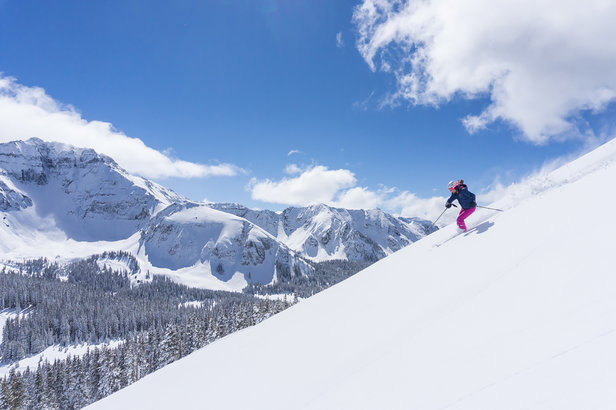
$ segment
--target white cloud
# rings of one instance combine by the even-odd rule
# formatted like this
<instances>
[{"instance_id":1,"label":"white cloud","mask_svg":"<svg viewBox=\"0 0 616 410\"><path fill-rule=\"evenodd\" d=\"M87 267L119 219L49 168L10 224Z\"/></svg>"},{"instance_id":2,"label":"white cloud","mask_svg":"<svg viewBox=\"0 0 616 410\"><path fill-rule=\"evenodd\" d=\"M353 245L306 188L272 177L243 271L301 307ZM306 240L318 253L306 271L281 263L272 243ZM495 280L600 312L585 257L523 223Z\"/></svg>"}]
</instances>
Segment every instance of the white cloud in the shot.
<instances>
[{"instance_id":1,"label":"white cloud","mask_svg":"<svg viewBox=\"0 0 616 410\"><path fill-rule=\"evenodd\" d=\"M338 32L336 35L336 45L339 49L340 48L344 47L344 42L342 36L342 32Z\"/></svg>"},{"instance_id":2,"label":"white cloud","mask_svg":"<svg viewBox=\"0 0 616 410\"><path fill-rule=\"evenodd\" d=\"M435 220L442 212L446 201L448 197L437 196L429 198L421 198L414 194L407 191L403 191L392 197L388 198L385 202L386 209L395 210L398 215L409 217L417 217L429 220Z\"/></svg>"},{"instance_id":3,"label":"white cloud","mask_svg":"<svg viewBox=\"0 0 616 410\"><path fill-rule=\"evenodd\" d=\"M98 121L87 121L73 107L60 103L47 94L44 89L37 87L29 87L18 84L14 78L0 76L0 142L6 142L18 139L27 139L34 137L49 141L55 141L81 147L88 147L111 157L121 166L130 172L151 178L170 177L184 178L214 176L230 176L235 175L242 170L231 164L204 165L173 158L144 144L140 139L129 137L123 133L114 129L110 123Z\"/></svg>"},{"instance_id":4,"label":"white cloud","mask_svg":"<svg viewBox=\"0 0 616 410\"><path fill-rule=\"evenodd\" d=\"M295 164L290 164L285 167L285 173L288 175L294 175L302 173L302 169L297 165Z\"/></svg>"},{"instance_id":5,"label":"white cloud","mask_svg":"<svg viewBox=\"0 0 616 410\"><path fill-rule=\"evenodd\" d=\"M288 152L287 156L291 156L292 155L301 153L301 151L296 149L293 149Z\"/></svg>"},{"instance_id":6,"label":"white cloud","mask_svg":"<svg viewBox=\"0 0 616 410\"><path fill-rule=\"evenodd\" d=\"M340 192L334 201L330 201L329 204L336 207L351 209L374 209L380 207L383 203L383 195L381 192L371 191L365 187L356 187Z\"/></svg>"},{"instance_id":7,"label":"white cloud","mask_svg":"<svg viewBox=\"0 0 616 410\"><path fill-rule=\"evenodd\" d=\"M410 101L414 104L439 105L455 97L470 98L488 96L492 102L480 114L470 114L462 120L469 132L475 132L498 120L505 120L520 129L526 139L534 143L544 143L554 138L560 139L583 134L578 118L582 111L599 112L616 99L616 25L613 21L616 14L616 1L588 0L582 3L577 0L416 0L366 0L354 10L354 19L358 32L358 49L373 70L391 72L398 81L398 89L388 102Z\"/></svg>"},{"instance_id":8,"label":"white cloud","mask_svg":"<svg viewBox=\"0 0 616 410\"><path fill-rule=\"evenodd\" d=\"M315 166L304 170L299 176L292 178L284 178L278 182L269 180L259 181L253 178L248 188L251 192L252 199L273 203L302 206L311 204L326 203L330 202L340 190L354 186L356 181L353 173L346 169L331 170L323 166Z\"/></svg>"}]
</instances>

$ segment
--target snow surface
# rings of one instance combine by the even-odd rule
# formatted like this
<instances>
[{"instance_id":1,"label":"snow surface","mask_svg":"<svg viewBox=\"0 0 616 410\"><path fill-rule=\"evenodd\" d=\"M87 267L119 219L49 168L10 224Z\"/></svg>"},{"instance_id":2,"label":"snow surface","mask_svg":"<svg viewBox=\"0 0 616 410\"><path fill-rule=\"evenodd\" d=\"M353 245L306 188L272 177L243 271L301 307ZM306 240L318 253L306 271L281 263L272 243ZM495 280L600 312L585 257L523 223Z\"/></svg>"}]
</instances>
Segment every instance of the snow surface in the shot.
<instances>
[{"instance_id":1,"label":"snow surface","mask_svg":"<svg viewBox=\"0 0 616 410\"><path fill-rule=\"evenodd\" d=\"M498 213L479 210L468 220L473 229L456 237L456 226L447 227L387 257L345 281L322 292L253 327L237 332L212 344L91 406L95 409L139 408L158 409L194 409L206 407L220 409L439 409L471 410L546 409L616 409L616 276L613 262L615 219L604 216L608 205L616 201L616 191L610 188L616 178L616 141L612 141L591 153L545 176L513 189L499 203L507 212Z\"/></svg>"}]
</instances>

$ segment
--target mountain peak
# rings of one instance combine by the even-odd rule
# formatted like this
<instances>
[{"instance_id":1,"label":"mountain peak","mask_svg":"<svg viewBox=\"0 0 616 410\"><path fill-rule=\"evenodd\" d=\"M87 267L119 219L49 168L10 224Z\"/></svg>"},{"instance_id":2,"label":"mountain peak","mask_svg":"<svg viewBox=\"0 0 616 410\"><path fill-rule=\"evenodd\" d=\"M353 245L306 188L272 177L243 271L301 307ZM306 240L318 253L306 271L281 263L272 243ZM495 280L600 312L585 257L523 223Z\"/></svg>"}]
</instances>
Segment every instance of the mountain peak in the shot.
<instances>
[{"instance_id":1,"label":"mountain peak","mask_svg":"<svg viewBox=\"0 0 616 410\"><path fill-rule=\"evenodd\" d=\"M120 173L128 175L111 157L101 154L90 148L79 148L62 143L44 141L38 138L31 138L25 141L13 141L0 144L0 167L9 173L18 176L23 172L31 172L38 171L39 175L59 169L79 166L84 167L89 164L102 163Z\"/></svg>"},{"instance_id":2,"label":"mountain peak","mask_svg":"<svg viewBox=\"0 0 616 410\"><path fill-rule=\"evenodd\" d=\"M137 230L152 215L173 202L187 200L171 191L150 181L130 175L108 156L99 154L92 149L74 147L69 145L33 138L26 141L14 141L0 145L0 167L10 181L13 191L26 195L35 206L37 215L52 217L59 228L67 234L69 238L88 241L125 239Z\"/></svg>"}]
</instances>

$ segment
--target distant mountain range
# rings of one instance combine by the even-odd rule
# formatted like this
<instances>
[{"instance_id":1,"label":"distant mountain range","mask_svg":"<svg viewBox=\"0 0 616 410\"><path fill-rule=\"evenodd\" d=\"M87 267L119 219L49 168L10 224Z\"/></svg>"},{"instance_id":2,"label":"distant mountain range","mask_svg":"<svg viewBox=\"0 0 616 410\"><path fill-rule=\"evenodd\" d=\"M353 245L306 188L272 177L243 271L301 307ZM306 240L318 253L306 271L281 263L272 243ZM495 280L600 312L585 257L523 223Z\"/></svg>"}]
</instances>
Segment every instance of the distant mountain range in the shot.
<instances>
[{"instance_id":1,"label":"distant mountain range","mask_svg":"<svg viewBox=\"0 0 616 410\"><path fill-rule=\"evenodd\" d=\"M355 261L376 261L427 235L430 221L394 217L380 210L351 210L319 205L302 208L289 208L281 212L253 210L237 204L203 203L192 201L154 182L128 174L111 158L91 150L31 139L0 144L0 249L3 261L43 256L60 262L110 250L122 250L135 254L141 270L133 276L135 280L145 280L147 272L164 274L181 283L214 289L239 290L248 283L268 284L274 281L283 281L298 275L310 275L314 270L311 263L336 259Z\"/></svg>"},{"instance_id":2,"label":"distant mountain range","mask_svg":"<svg viewBox=\"0 0 616 410\"><path fill-rule=\"evenodd\" d=\"M314 261L322 261L334 259L356 261L376 261L425 236L430 228L431 222L415 218L398 218L377 209L369 210L354 210L332 207L322 204L299 208L291 207L279 213L268 211L256 211L237 204L217 203L208 206L246 219L259 226L304 257Z\"/></svg>"}]
</instances>

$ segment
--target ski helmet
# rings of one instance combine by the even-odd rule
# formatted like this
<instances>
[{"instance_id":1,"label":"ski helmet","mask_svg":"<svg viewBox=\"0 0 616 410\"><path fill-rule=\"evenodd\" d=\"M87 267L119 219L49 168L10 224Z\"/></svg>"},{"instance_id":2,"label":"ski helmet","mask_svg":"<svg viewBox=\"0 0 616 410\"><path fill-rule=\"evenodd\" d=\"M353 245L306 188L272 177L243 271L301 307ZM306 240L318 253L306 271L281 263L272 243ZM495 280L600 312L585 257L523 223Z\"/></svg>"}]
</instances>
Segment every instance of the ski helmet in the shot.
<instances>
[{"instance_id":1,"label":"ski helmet","mask_svg":"<svg viewBox=\"0 0 616 410\"><path fill-rule=\"evenodd\" d=\"M458 185L458 181L455 181L453 180L448 183L448 190L451 192L453 192Z\"/></svg>"}]
</instances>

